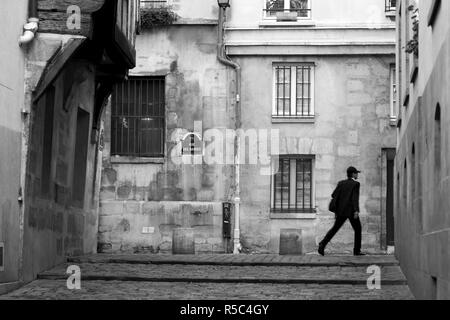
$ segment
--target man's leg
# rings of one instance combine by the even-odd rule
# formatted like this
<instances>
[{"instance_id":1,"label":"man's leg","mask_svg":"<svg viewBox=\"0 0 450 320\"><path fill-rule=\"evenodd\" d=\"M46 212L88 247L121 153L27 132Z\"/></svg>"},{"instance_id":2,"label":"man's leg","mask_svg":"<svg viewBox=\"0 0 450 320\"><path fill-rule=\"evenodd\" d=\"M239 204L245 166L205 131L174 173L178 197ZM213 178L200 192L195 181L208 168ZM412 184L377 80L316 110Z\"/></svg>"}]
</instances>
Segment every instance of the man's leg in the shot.
<instances>
[{"instance_id":1,"label":"man's leg","mask_svg":"<svg viewBox=\"0 0 450 320\"><path fill-rule=\"evenodd\" d=\"M349 219L355 233L354 244L354 253L360 253L361 251L361 246L362 230L361 223L359 217L357 218L352 217Z\"/></svg>"},{"instance_id":2,"label":"man's leg","mask_svg":"<svg viewBox=\"0 0 450 320\"><path fill-rule=\"evenodd\" d=\"M339 230L343 225L347 219L347 217L341 217L337 216L335 222L333 226L326 235L324 239L321 241L319 245L324 249L326 246L332 239Z\"/></svg>"}]
</instances>

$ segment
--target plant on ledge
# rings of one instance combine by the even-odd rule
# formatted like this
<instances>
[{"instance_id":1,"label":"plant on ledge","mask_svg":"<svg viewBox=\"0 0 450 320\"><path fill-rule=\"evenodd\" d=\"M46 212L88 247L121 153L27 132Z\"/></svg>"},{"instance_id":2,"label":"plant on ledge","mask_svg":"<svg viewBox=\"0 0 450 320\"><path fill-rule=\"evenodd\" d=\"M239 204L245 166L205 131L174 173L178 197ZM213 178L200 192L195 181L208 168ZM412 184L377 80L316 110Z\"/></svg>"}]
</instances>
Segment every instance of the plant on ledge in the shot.
<instances>
[{"instance_id":1,"label":"plant on ledge","mask_svg":"<svg viewBox=\"0 0 450 320\"><path fill-rule=\"evenodd\" d=\"M146 30L153 28L151 27L159 26L170 25L177 21L178 17L171 9L170 7L166 6L165 7L151 8L141 8L141 29Z\"/></svg>"},{"instance_id":2,"label":"plant on ledge","mask_svg":"<svg viewBox=\"0 0 450 320\"><path fill-rule=\"evenodd\" d=\"M413 39L409 40L406 45L405 50L408 53L413 53L416 58L419 56L419 10L413 5L412 5L408 8L412 13L412 18L411 16L412 21Z\"/></svg>"}]
</instances>

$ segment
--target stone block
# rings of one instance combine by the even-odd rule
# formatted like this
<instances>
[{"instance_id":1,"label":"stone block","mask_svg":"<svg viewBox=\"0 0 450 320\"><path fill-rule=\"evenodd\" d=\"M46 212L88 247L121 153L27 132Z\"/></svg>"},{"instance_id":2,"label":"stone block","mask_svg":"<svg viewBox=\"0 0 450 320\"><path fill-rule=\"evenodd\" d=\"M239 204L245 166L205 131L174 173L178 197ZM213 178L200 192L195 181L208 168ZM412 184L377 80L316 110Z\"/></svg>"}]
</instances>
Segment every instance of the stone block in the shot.
<instances>
[{"instance_id":1,"label":"stone block","mask_svg":"<svg viewBox=\"0 0 450 320\"><path fill-rule=\"evenodd\" d=\"M279 251L280 255L303 255L302 240L302 229L280 229L280 244Z\"/></svg>"},{"instance_id":2,"label":"stone block","mask_svg":"<svg viewBox=\"0 0 450 320\"><path fill-rule=\"evenodd\" d=\"M194 229L190 228L177 228L173 230L172 251L173 254L195 254L195 246Z\"/></svg>"},{"instance_id":3,"label":"stone block","mask_svg":"<svg viewBox=\"0 0 450 320\"><path fill-rule=\"evenodd\" d=\"M100 215L103 216L122 215L124 212L124 205L122 201L101 201L100 204Z\"/></svg>"}]
</instances>

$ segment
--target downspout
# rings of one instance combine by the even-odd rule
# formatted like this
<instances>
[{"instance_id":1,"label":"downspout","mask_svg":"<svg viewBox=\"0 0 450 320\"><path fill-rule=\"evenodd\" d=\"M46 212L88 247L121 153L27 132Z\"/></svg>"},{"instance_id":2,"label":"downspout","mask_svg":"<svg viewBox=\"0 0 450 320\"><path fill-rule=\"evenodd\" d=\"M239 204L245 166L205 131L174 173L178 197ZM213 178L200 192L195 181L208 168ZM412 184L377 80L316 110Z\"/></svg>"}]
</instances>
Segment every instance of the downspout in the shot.
<instances>
[{"instance_id":1,"label":"downspout","mask_svg":"<svg viewBox=\"0 0 450 320\"><path fill-rule=\"evenodd\" d=\"M39 21L38 14L38 5L37 0L29 0L28 5L28 21L24 26L24 31L22 35L20 36L19 41L19 45L22 46L29 43L34 39L35 35L38 30L38 25Z\"/></svg>"},{"instance_id":2,"label":"downspout","mask_svg":"<svg viewBox=\"0 0 450 320\"><path fill-rule=\"evenodd\" d=\"M224 36L224 25L226 17L226 7L219 7L218 34L217 59L223 64L234 69L236 74L236 93L235 116L235 124L236 130L234 147L235 155L234 159L235 165L235 182L234 199L235 211L234 228L233 243L234 241L233 250L233 254L239 254L242 248L240 241L240 201L241 203L240 194L240 154L241 150L240 143L240 138L237 130L241 128L241 109L240 105L241 89L241 68L239 64L231 60L225 53Z\"/></svg>"}]
</instances>

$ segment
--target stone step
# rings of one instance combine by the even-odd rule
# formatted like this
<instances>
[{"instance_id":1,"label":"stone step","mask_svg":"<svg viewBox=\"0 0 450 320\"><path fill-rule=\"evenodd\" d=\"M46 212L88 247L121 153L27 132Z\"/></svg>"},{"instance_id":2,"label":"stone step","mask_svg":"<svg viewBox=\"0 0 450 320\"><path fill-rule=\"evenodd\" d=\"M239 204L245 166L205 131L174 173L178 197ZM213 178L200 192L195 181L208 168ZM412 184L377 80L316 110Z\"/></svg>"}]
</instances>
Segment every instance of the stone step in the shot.
<instances>
[{"instance_id":1,"label":"stone step","mask_svg":"<svg viewBox=\"0 0 450 320\"><path fill-rule=\"evenodd\" d=\"M162 269L161 265L143 264L89 263L83 263L78 265L81 271L81 281L119 281L142 282L179 282L202 283L263 283L286 284L325 284L348 285L366 285L369 277L373 273L367 273L367 267L341 267L335 266L329 267L282 266L257 267L251 266L210 266L188 265L165 265ZM381 271L381 285L406 285L406 279L398 266L382 266ZM63 280L69 278L65 271L72 264L68 263L59 266L51 270L38 275L39 280Z\"/></svg>"},{"instance_id":2,"label":"stone step","mask_svg":"<svg viewBox=\"0 0 450 320\"><path fill-rule=\"evenodd\" d=\"M229 255L225 254L217 255L169 255L153 254L145 255L99 254L87 256L67 258L67 262L74 263L107 263L126 264L185 265L196 265L200 266L204 265L217 266L301 266L322 267L331 266L348 267L377 265L380 266L399 266L398 262L394 256L390 255L370 255L362 257L356 257L348 255L342 256L327 256L323 257L318 255L294 256L264 255Z\"/></svg>"}]
</instances>

